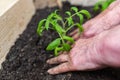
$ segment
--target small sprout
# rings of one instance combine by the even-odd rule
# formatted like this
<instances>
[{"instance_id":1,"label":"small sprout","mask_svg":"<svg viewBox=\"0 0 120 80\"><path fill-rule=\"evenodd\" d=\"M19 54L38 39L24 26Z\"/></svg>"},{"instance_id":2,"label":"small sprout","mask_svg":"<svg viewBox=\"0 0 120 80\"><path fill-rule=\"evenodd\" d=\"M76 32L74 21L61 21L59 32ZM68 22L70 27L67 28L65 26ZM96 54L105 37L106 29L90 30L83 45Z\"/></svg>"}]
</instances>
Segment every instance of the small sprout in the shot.
<instances>
[{"instance_id":1,"label":"small sprout","mask_svg":"<svg viewBox=\"0 0 120 80\"><path fill-rule=\"evenodd\" d=\"M68 36L63 36L63 39L69 41L69 42L74 43L74 39Z\"/></svg>"},{"instance_id":2,"label":"small sprout","mask_svg":"<svg viewBox=\"0 0 120 80\"><path fill-rule=\"evenodd\" d=\"M107 0L103 1L104 0L100 1L99 2L95 4L94 9L94 11L100 11L98 10L103 11L108 8L108 7L111 3L115 1L116 0Z\"/></svg>"},{"instance_id":3,"label":"small sprout","mask_svg":"<svg viewBox=\"0 0 120 80\"><path fill-rule=\"evenodd\" d=\"M43 26L44 22L45 24L46 19L44 19L40 21L38 25L37 33L41 36L43 34L41 34L45 28Z\"/></svg>"},{"instance_id":4,"label":"small sprout","mask_svg":"<svg viewBox=\"0 0 120 80\"><path fill-rule=\"evenodd\" d=\"M61 39L59 38L57 39L56 39L49 44L46 49L47 50L53 50L60 45Z\"/></svg>"},{"instance_id":5,"label":"small sprout","mask_svg":"<svg viewBox=\"0 0 120 80\"><path fill-rule=\"evenodd\" d=\"M83 15L78 13L77 16L78 16L80 20L80 24L83 24L84 19Z\"/></svg>"},{"instance_id":6,"label":"small sprout","mask_svg":"<svg viewBox=\"0 0 120 80\"><path fill-rule=\"evenodd\" d=\"M67 11L65 13L69 16L71 16L71 12Z\"/></svg>"},{"instance_id":7,"label":"small sprout","mask_svg":"<svg viewBox=\"0 0 120 80\"><path fill-rule=\"evenodd\" d=\"M74 25L74 22L72 18L73 17L68 17L70 18L66 18L67 22L68 22L68 26L72 25L73 23Z\"/></svg>"},{"instance_id":8,"label":"small sprout","mask_svg":"<svg viewBox=\"0 0 120 80\"><path fill-rule=\"evenodd\" d=\"M69 44L65 43L64 42L63 47L64 51L68 51L72 48L71 47Z\"/></svg>"},{"instance_id":9,"label":"small sprout","mask_svg":"<svg viewBox=\"0 0 120 80\"><path fill-rule=\"evenodd\" d=\"M57 32L59 36L60 37L54 40L50 43L48 45L46 49L47 50L54 50L54 55L56 56L60 55L58 53L62 51L70 51L71 47L71 46L74 42L74 39L71 37L67 35L68 31L72 29L73 27L77 27L79 29L79 33L83 32L84 30L82 26L82 25L84 21L84 16L88 17L87 18L87 19L91 18L91 17L90 13L86 10L83 10L79 11L77 7L73 7L70 9L74 12L73 13L69 11L67 11L64 13L68 16L63 19L58 13L58 10L57 10L49 15L47 18L48 19L44 19L39 22L37 30L37 33L41 36L43 31L46 30L52 29L53 30ZM75 22L73 19L73 17L79 17L80 21L81 22Z\"/></svg>"},{"instance_id":10,"label":"small sprout","mask_svg":"<svg viewBox=\"0 0 120 80\"><path fill-rule=\"evenodd\" d=\"M83 32L84 31L83 26L78 23L76 24L77 28L78 26L79 32Z\"/></svg>"},{"instance_id":11,"label":"small sprout","mask_svg":"<svg viewBox=\"0 0 120 80\"><path fill-rule=\"evenodd\" d=\"M91 16L87 10L81 10L80 13L86 15L87 19L91 18Z\"/></svg>"},{"instance_id":12,"label":"small sprout","mask_svg":"<svg viewBox=\"0 0 120 80\"><path fill-rule=\"evenodd\" d=\"M78 12L78 8L76 7L71 7L71 11L72 10L77 13Z\"/></svg>"}]
</instances>

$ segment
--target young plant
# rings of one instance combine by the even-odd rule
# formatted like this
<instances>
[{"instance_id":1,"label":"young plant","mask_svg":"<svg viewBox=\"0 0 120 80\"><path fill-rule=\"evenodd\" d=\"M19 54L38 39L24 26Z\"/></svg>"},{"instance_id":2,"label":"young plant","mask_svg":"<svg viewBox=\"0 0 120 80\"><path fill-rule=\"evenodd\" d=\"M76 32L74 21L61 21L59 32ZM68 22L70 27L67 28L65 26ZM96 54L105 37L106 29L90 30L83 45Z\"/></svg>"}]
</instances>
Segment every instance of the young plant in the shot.
<instances>
[{"instance_id":1,"label":"young plant","mask_svg":"<svg viewBox=\"0 0 120 80\"><path fill-rule=\"evenodd\" d=\"M99 1L99 2L95 4L94 9L94 11L100 11L98 10L103 11L107 8L108 8L109 5L114 1L116 0L103 0Z\"/></svg>"},{"instance_id":2,"label":"young plant","mask_svg":"<svg viewBox=\"0 0 120 80\"><path fill-rule=\"evenodd\" d=\"M70 51L71 47L71 46L74 42L74 39L71 37L67 35L67 33L70 29L71 31L71 28L76 27L80 28L79 29L80 34L82 31L83 33L83 29L82 25L84 20L84 17L87 17L88 20L91 16L90 13L86 10L80 10L79 12L78 8L74 7L73 8L72 6L70 11L66 11L65 14L68 16L64 18L66 19L64 19L58 14L58 10L57 10L49 15L47 18L48 19L44 19L39 22L37 30L37 33L41 36L43 31L46 30L52 29L53 30L57 32L59 36L58 38L54 40L50 43L49 44L46 49L47 50L54 50L54 53L56 57L60 51ZM79 17L80 21L81 22L75 22L73 19L73 17Z\"/></svg>"}]
</instances>

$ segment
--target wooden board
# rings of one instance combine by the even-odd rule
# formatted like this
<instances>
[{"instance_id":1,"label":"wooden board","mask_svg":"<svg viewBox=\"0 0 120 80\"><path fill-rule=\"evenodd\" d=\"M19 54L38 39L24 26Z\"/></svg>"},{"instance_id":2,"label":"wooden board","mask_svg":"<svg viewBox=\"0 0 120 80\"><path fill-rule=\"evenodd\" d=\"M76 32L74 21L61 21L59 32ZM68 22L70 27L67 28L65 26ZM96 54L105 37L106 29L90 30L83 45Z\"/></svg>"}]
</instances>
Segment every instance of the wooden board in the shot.
<instances>
[{"instance_id":1,"label":"wooden board","mask_svg":"<svg viewBox=\"0 0 120 80\"><path fill-rule=\"evenodd\" d=\"M5 59L6 54L9 52L11 46L14 45L15 40L19 37L19 33L20 35L24 30L26 27L26 26L30 20L32 16L35 12L35 7L34 9L33 1L31 0L0 0L0 65ZM1 69L1 64L0 67Z\"/></svg>"}]
</instances>

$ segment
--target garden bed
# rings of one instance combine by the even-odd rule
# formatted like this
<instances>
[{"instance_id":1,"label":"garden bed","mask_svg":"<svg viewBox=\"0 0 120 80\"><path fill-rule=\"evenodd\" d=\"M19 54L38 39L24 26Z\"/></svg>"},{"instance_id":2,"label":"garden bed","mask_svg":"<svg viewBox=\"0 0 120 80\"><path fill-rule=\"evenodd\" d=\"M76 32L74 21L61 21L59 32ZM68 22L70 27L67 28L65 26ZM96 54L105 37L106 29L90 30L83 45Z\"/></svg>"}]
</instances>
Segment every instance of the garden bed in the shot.
<instances>
[{"instance_id":1,"label":"garden bed","mask_svg":"<svg viewBox=\"0 0 120 80\"><path fill-rule=\"evenodd\" d=\"M118 70L112 69L110 68L96 71L92 71L80 72L82 71L76 72L70 72L62 74L56 75L49 75L47 72L47 71L49 68L54 66L55 65L50 65L46 64L46 60L53 56L53 52L45 51L47 44L58 36L54 34L56 33L52 31L46 31L44 32L42 37L39 37L36 32L37 27L38 23L41 19L46 18L50 13L56 9L58 8L56 7L53 8L48 8L37 10L36 13L33 17L29 24L28 24L27 28L20 36L16 41L14 46L12 46L7 56L5 61L2 64L3 67L2 68L0 71L0 80L120 80L119 73L120 75L120 71L117 69ZM65 16L64 13L65 11L70 9L70 4L66 3L65 3L63 7L63 9L60 14L63 16ZM95 16L94 12L93 12L91 7L87 7L89 8L85 8L93 14L93 16ZM78 7L79 9L83 9L83 7Z\"/></svg>"}]
</instances>

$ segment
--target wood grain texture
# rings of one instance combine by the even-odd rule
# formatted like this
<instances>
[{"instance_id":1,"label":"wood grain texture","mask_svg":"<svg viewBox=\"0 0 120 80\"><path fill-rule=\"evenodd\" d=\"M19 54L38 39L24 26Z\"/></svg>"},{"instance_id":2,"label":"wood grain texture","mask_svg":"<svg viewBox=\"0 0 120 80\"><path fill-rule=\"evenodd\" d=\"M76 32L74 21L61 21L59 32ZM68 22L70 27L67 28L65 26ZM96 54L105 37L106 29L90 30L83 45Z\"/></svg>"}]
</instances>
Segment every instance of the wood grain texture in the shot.
<instances>
[{"instance_id":1,"label":"wood grain texture","mask_svg":"<svg viewBox=\"0 0 120 80\"><path fill-rule=\"evenodd\" d=\"M14 43L15 41L24 30L26 27L32 16L35 12L35 7L34 9L33 1L31 0L13 0L15 1L10 1L12 2L8 4L7 7L8 8L7 11L2 11L1 13L5 12L3 13L5 14L1 14L0 17L0 65L5 59L5 57L8 52L10 48ZM5 8L1 10L6 10ZM2 0L0 1L4 1L6 0ZM3 5L1 6L5 6L7 5ZM13 2L16 1L18 2ZM8 6L11 5L13 6Z\"/></svg>"},{"instance_id":2,"label":"wood grain texture","mask_svg":"<svg viewBox=\"0 0 120 80\"><path fill-rule=\"evenodd\" d=\"M34 0L35 4L35 7L38 9L42 9L46 7L53 7L58 5L57 2L58 0ZM59 0L60 1L62 0Z\"/></svg>"}]
</instances>

